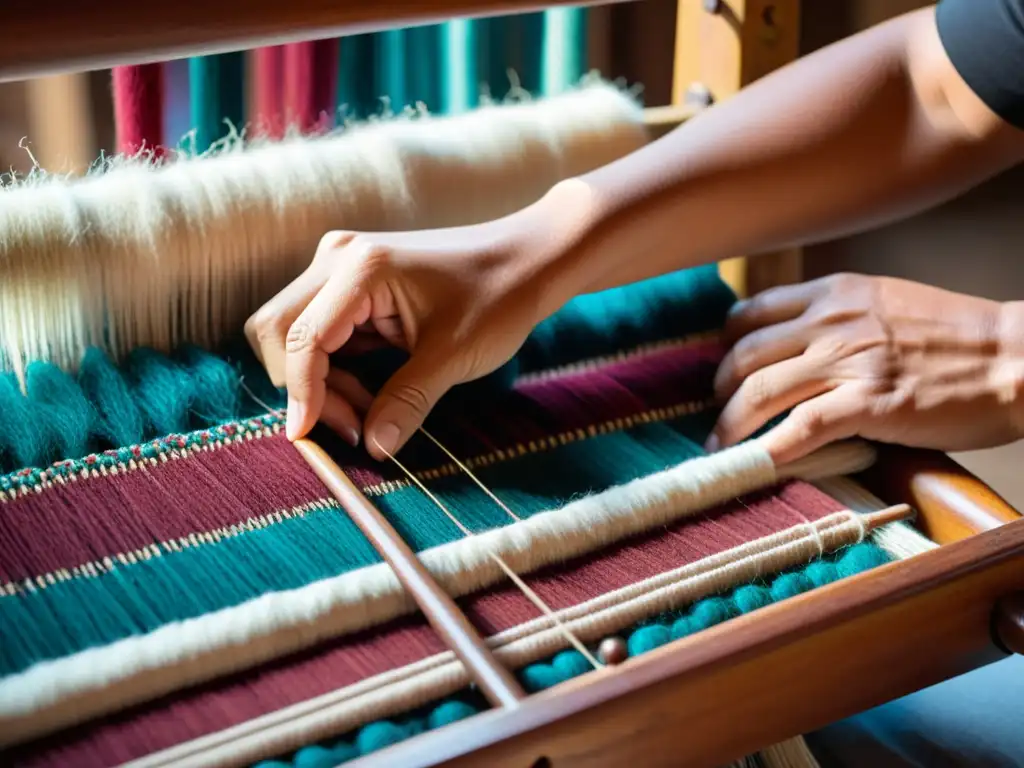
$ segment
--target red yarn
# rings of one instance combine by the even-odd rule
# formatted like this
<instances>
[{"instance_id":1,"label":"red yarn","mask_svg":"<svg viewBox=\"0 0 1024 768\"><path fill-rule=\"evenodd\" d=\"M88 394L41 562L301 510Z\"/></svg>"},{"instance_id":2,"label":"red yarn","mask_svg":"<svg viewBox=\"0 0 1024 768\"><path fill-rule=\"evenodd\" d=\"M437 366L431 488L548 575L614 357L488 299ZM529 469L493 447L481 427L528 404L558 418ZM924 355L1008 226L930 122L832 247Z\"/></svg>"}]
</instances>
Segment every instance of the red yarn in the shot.
<instances>
[{"instance_id":1,"label":"red yarn","mask_svg":"<svg viewBox=\"0 0 1024 768\"><path fill-rule=\"evenodd\" d=\"M256 133L276 139L282 136L285 126L283 97L284 93L284 46L279 46L259 48L255 52L255 103L252 116Z\"/></svg>"},{"instance_id":2,"label":"red yarn","mask_svg":"<svg viewBox=\"0 0 1024 768\"><path fill-rule=\"evenodd\" d=\"M154 152L157 157L162 157L165 151L163 144L163 68L161 63L115 67L112 72L117 144L117 152L132 155L143 149Z\"/></svg>"},{"instance_id":3,"label":"red yarn","mask_svg":"<svg viewBox=\"0 0 1024 768\"><path fill-rule=\"evenodd\" d=\"M334 39L285 45L284 64L285 75L284 94L285 115L289 124L298 127L304 134L317 133L332 127L334 123L339 59L339 41Z\"/></svg>"}]
</instances>

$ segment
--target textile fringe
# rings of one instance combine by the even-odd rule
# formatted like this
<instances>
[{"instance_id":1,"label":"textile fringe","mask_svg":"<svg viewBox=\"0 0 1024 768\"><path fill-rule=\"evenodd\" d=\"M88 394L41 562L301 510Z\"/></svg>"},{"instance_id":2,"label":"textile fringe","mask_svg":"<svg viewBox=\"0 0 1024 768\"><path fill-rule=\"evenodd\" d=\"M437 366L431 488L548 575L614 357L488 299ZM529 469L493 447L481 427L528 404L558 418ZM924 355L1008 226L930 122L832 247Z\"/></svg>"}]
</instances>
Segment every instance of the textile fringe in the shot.
<instances>
[{"instance_id":1,"label":"textile fringe","mask_svg":"<svg viewBox=\"0 0 1024 768\"><path fill-rule=\"evenodd\" d=\"M453 653L449 651L334 692L154 754L131 764L137 768L154 768L184 764L197 767L243 765L293 750L334 734L343 733L371 721L386 718L416 708L465 688L471 679ZM845 511L803 524L556 612L559 621L583 642L594 642L652 616L663 613L773 573L803 564L821 555L864 540L866 529L858 513ZM566 648L564 634L546 617L540 617L487 639L497 659L510 668L519 668ZM791 752L778 750L780 757Z\"/></svg>"},{"instance_id":2,"label":"textile fringe","mask_svg":"<svg viewBox=\"0 0 1024 768\"><path fill-rule=\"evenodd\" d=\"M161 164L144 155L105 162L98 172L76 181L34 174L0 190L0 370L14 371L22 381L28 361L53 361L66 370L75 370L89 346L98 346L118 359L139 346L168 352L184 341L210 349L240 329L248 317L307 267L323 234L340 228L379 231L444 227L475 223L505 215L540 198L556 181L592 170L641 147L647 140L641 108L632 96L607 83L588 81L575 90L537 102L486 106L458 116L406 115L354 125L327 137L249 144L237 137L210 155Z\"/></svg>"},{"instance_id":3,"label":"textile fringe","mask_svg":"<svg viewBox=\"0 0 1024 768\"><path fill-rule=\"evenodd\" d=\"M882 527L872 532L871 539L884 550L897 559L903 559L929 551L939 546L906 522L895 522ZM857 482L847 477L837 476L818 479L813 484L840 503L859 513L867 513L877 511L889 506Z\"/></svg>"},{"instance_id":4,"label":"textile fringe","mask_svg":"<svg viewBox=\"0 0 1024 768\"><path fill-rule=\"evenodd\" d=\"M357 631L408 613L415 608L391 570L383 563L294 590L267 594L237 606L159 628L152 632L37 665L4 681L5 696L0 701L0 746L38 735L307 648L323 640ZM520 575L591 551L793 477L810 480L864 469L875 455L869 446L859 443L834 445L802 461L777 469L757 440L580 499L556 510L535 514L527 520L421 552L423 563L448 593L458 597L500 582L505 576L489 556L495 552ZM556 629L554 639L560 643L562 636Z\"/></svg>"},{"instance_id":5,"label":"textile fringe","mask_svg":"<svg viewBox=\"0 0 1024 768\"><path fill-rule=\"evenodd\" d=\"M803 737L795 737L762 750L758 755L764 768L819 768L819 764Z\"/></svg>"}]
</instances>

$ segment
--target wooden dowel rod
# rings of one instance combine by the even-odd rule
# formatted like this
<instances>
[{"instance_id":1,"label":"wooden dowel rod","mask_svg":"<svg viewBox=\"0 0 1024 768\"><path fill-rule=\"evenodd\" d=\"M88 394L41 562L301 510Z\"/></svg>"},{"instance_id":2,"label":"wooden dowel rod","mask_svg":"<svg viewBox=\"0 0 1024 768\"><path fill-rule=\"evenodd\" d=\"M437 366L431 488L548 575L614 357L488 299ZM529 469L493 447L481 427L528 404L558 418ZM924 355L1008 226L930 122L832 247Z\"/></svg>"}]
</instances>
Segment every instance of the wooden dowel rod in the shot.
<instances>
[{"instance_id":1,"label":"wooden dowel rod","mask_svg":"<svg viewBox=\"0 0 1024 768\"><path fill-rule=\"evenodd\" d=\"M863 474L863 481L868 489L886 501L908 503L918 511L917 525L923 534L938 544L948 544L1019 519L1019 513L980 480L948 456L940 452L884 445L877 445L878 457L874 465Z\"/></svg>"},{"instance_id":2,"label":"wooden dowel rod","mask_svg":"<svg viewBox=\"0 0 1024 768\"><path fill-rule=\"evenodd\" d=\"M0 4L0 25L4 43L0 48L0 82L26 79L52 74L109 68L118 65L147 63L369 32L443 22L453 19L525 13L552 7L608 4L625 0L389 0L383 3L360 0L228 0L178 0L174 3L150 3L128 0L3 0Z\"/></svg>"},{"instance_id":3,"label":"wooden dowel rod","mask_svg":"<svg viewBox=\"0 0 1024 768\"><path fill-rule=\"evenodd\" d=\"M452 598L439 587L413 552L386 519L350 480L324 450L309 440L300 440L295 443L296 448L388 564L437 632L458 657L491 703L499 707L515 707L526 695L509 670L498 662Z\"/></svg>"},{"instance_id":4,"label":"wooden dowel rod","mask_svg":"<svg viewBox=\"0 0 1024 768\"><path fill-rule=\"evenodd\" d=\"M884 509L862 515L862 518L868 530L872 531L885 525L900 521L907 521L912 519L915 515L913 510L908 504L897 504Z\"/></svg>"}]
</instances>

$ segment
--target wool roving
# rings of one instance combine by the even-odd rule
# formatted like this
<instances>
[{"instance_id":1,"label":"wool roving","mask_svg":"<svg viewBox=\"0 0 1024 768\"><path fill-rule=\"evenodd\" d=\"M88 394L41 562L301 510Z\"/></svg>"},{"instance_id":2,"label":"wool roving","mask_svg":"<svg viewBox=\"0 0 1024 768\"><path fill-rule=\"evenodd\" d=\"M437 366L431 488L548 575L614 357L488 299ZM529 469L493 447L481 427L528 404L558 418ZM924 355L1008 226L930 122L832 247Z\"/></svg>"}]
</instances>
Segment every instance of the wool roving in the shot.
<instances>
[{"instance_id":1,"label":"wool roving","mask_svg":"<svg viewBox=\"0 0 1024 768\"><path fill-rule=\"evenodd\" d=\"M323 234L340 228L373 231L432 228L470 224L504 215L536 200L560 179L586 172L635 150L647 140L641 108L629 95L604 82L591 82L567 93L540 101L489 105L462 115L437 117L414 112L352 125L324 137L250 143L236 137L203 156L156 164L147 156L115 158L83 179L70 180L37 173L0 189L0 367L22 376L27 360L50 361L73 371L90 345L105 349L117 359L144 345L165 352L186 341L208 349L243 326L246 318L308 265Z\"/></svg>"}]
</instances>

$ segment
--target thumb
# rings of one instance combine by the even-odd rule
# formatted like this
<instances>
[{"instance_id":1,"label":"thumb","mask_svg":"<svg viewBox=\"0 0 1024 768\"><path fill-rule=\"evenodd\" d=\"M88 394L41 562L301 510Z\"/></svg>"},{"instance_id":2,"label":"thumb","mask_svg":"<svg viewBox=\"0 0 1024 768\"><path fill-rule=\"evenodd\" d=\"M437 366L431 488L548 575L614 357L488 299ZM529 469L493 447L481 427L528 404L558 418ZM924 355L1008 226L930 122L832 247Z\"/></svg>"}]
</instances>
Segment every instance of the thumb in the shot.
<instances>
[{"instance_id":1,"label":"thumb","mask_svg":"<svg viewBox=\"0 0 1024 768\"><path fill-rule=\"evenodd\" d=\"M366 419L366 445L371 454L379 460L387 458L388 454L394 455L420 426L443 395L462 380L462 367L453 353L441 355L420 349L388 380L375 399Z\"/></svg>"}]
</instances>

